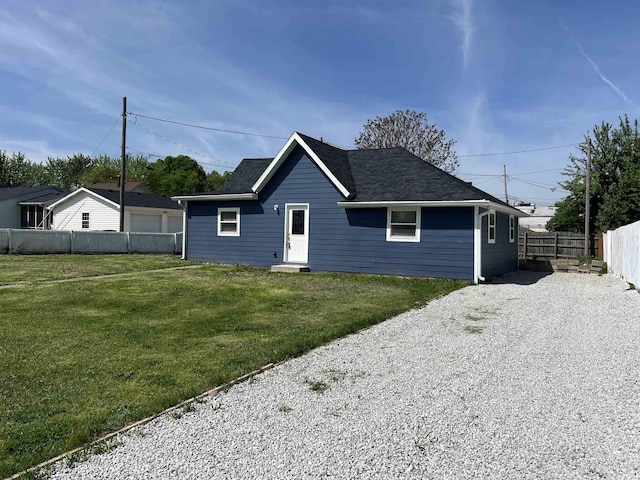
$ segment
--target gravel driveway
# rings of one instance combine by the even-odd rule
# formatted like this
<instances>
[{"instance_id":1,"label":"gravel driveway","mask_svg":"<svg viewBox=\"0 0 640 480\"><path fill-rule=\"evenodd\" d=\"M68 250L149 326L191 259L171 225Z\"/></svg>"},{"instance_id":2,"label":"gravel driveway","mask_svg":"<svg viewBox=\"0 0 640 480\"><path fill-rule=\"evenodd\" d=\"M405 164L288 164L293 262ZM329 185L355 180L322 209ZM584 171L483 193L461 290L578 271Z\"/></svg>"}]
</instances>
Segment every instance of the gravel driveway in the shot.
<instances>
[{"instance_id":1,"label":"gravel driveway","mask_svg":"<svg viewBox=\"0 0 640 480\"><path fill-rule=\"evenodd\" d=\"M522 272L504 278L498 283L468 287L360 333L334 342L283 364L202 403L178 419L166 416L119 437L120 446L107 453L95 456L68 469L59 463L51 478L185 479L208 478L268 479L337 478L415 479L640 478L640 295L614 277L567 273L544 276Z\"/></svg>"}]
</instances>

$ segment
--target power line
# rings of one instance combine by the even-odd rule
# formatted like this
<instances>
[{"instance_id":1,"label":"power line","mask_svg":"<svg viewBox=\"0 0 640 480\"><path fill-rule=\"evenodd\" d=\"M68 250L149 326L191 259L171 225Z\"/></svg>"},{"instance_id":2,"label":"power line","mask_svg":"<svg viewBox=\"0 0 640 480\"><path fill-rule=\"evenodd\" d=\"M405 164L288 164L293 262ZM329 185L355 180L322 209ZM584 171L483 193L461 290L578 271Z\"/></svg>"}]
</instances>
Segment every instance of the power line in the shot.
<instances>
[{"instance_id":1,"label":"power line","mask_svg":"<svg viewBox=\"0 0 640 480\"><path fill-rule=\"evenodd\" d=\"M209 155L195 151L186 146L181 144L161 135L145 126L137 122L132 124L139 126L148 132L169 143L171 143L195 155L208 158L218 163L214 164L217 166L221 166L233 169L237 168L230 164L221 161Z\"/></svg>"},{"instance_id":2,"label":"power line","mask_svg":"<svg viewBox=\"0 0 640 480\"><path fill-rule=\"evenodd\" d=\"M525 153L529 153L541 151L571 147L579 145L578 143L569 144L547 147L541 148L528 150L514 151L509 152L491 153L478 154L458 155L457 154L458 158L483 157L490 156L507 155Z\"/></svg>"},{"instance_id":3,"label":"power line","mask_svg":"<svg viewBox=\"0 0 640 480\"><path fill-rule=\"evenodd\" d=\"M188 127L195 128L223 133L236 134L241 135L277 139L286 140L289 138L287 137L259 134L252 133L240 131L208 127L200 125L192 124L165 119L154 117L144 115L132 112L127 112L128 115L132 115L138 117L145 118L161 122L179 125Z\"/></svg>"},{"instance_id":4,"label":"power line","mask_svg":"<svg viewBox=\"0 0 640 480\"><path fill-rule=\"evenodd\" d=\"M111 133L117 124L120 120L120 118L117 118L110 130L108 132L102 139L91 155L92 158L94 156L96 152L104 142Z\"/></svg>"},{"instance_id":5,"label":"power line","mask_svg":"<svg viewBox=\"0 0 640 480\"><path fill-rule=\"evenodd\" d=\"M127 149L128 150L144 155L151 157L161 158L165 158L167 156L165 155L159 155L139 150L130 147L126 147ZM231 168L235 171L235 167L231 167L227 165L213 163L200 160L197 162L202 165L214 167L220 167Z\"/></svg>"},{"instance_id":6,"label":"power line","mask_svg":"<svg viewBox=\"0 0 640 480\"><path fill-rule=\"evenodd\" d=\"M529 175L532 174L543 173L547 172L554 171L564 170L565 167L561 167L563 168L558 168L529 172L513 174L515 176Z\"/></svg>"}]
</instances>

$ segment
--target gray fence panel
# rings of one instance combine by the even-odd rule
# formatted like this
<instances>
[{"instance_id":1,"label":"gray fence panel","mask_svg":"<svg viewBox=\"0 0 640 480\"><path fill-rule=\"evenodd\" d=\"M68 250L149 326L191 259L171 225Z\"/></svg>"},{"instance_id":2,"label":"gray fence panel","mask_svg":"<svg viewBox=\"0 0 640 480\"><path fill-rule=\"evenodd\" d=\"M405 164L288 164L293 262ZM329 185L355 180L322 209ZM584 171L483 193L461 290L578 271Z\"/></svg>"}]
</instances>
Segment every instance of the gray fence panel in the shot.
<instances>
[{"instance_id":1,"label":"gray fence panel","mask_svg":"<svg viewBox=\"0 0 640 480\"><path fill-rule=\"evenodd\" d=\"M0 253L8 253L9 251L9 230L0 230Z\"/></svg>"},{"instance_id":2,"label":"gray fence panel","mask_svg":"<svg viewBox=\"0 0 640 480\"><path fill-rule=\"evenodd\" d=\"M162 253L173 252L175 249L175 234L151 233L137 233L131 232L129 239L129 253Z\"/></svg>"},{"instance_id":3,"label":"gray fence panel","mask_svg":"<svg viewBox=\"0 0 640 480\"><path fill-rule=\"evenodd\" d=\"M73 253L128 253L128 233L124 232L107 232L91 231L85 232L73 231Z\"/></svg>"},{"instance_id":4,"label":"gray fence panel","mask_svg":"<svg viewBox=\"0 0 640 480\"><path fill-rule=\"evenodd\" d=\"M0 253L36 254L61 253L150 253L179 254L182 249L182 233L132 233L89 231L62 231L38 230L0 229Z\"/></svg>"},{"instance_id":5,"label":"gray fence panel","mask_svg":"<svg viewBox=\"0 0 640 480\"><path fill-rule=\"evenodd\" d=\"M25 230L13 229L9 231L11 248L11 253L27 254L38 253L69 253L71 248L71 232L61 231Z\"/></svg>"}]
</instances>

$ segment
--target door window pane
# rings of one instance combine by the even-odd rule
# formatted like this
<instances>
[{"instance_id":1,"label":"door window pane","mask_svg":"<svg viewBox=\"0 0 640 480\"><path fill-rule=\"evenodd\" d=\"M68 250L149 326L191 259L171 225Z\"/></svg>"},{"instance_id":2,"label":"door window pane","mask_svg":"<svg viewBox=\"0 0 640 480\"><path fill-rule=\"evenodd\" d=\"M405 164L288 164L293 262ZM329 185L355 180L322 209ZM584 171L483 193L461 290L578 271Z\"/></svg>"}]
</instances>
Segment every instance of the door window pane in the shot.
<instances>
[{"instance_id":1,"label":"door window pane","mask_svg":"<svg viewBox=\"0 0 640 480\"><path fill-rule=\"evenodd\" d=\"M305 210L292 210L292 219L291 234L300 235L304 235L305 231Z\"/></svg>"}]
</instances>

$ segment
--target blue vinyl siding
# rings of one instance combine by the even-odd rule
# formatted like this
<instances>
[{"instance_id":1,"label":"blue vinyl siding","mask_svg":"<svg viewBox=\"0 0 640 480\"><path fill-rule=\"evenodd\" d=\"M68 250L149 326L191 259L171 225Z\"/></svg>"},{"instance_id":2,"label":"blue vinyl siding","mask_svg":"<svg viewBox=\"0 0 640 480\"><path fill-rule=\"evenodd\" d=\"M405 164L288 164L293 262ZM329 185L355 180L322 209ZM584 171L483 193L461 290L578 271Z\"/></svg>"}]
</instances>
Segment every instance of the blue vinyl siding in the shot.
<instances>
[{"instance_id":1,"label":"blue vinyl siding","mask_svg":"<svg viewBox=\"0 0 640 480\"><path fill-rule=\"evenodd\" d=\"M482 268L481 276L489 279L495 276L511 272L518 269L518 260L517 235L518 229L517 216L515 219L515 239L513 243L509 243L509 215L500 212L496 212L496 241L492 244L488 243L488 215L482 218L481 248Z\"/></svg>"},{"instance_id":2,"label":"blue vinyl siding","mask_svg":"<svg viewBox=\"0 0 640 480\"><path fill-rule=\"evenodd\" d=\"M387 208L361 209L347 209L336 206L344 198L306 154L299 146L290 155L259 195L259 200L230 202L193 201L188 203L188 217L187 254L189 259L215 263L242 264L266 267L283 262L285 209L286 203L309 203L309 265L312 270L455 278L473 280L473 207L445 208L422 208L421 225L421 239L419 243L386 241ZM217 237L217 207L240 207L240 237ZM277 203L279 211L273 209Z\"/></svg>"}]
</instances>

